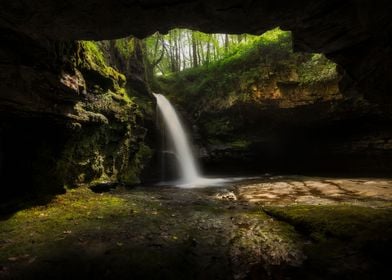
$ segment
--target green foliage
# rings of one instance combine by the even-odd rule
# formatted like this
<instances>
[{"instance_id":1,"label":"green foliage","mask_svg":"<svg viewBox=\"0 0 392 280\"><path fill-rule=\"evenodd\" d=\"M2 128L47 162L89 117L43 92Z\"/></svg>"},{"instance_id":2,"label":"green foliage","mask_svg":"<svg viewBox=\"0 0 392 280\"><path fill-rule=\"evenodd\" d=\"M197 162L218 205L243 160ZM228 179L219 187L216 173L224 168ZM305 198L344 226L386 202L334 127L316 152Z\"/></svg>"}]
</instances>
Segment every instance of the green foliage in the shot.
<instances>
[{"instance_id":1,"label":"green foliage","mask_svg":"<svg viewBox=\"0 0 392 280\"><path fill-rule=\"evenodd\" d=\"M321 81L325 81L332 80L337 78L336 64L327 59L324 55L320 54L312 54L310 59L301 64L299 68L299 79L301 83L306 84L311 84L316 83Z\"/></svg>"},{"instance_id":2,"label":"green foliage","mask_svg":"<svg viewBox=\"0 0 392 280\"><path fill-rule=\"evenodd\" d=\"M115 46L123 57L126 59L128 59L134 54L135 50L136 39L132 37L128 37L128 38L119 39L115 40Z\"/></svg>"},{"instance_id":3,"label":"green foliage","mask_svg":"<svg viewBox=\"0 0 392 280\"><path fill-rule=\"evenodd\" d=\"M165 74L182 71L182 70L209 64L230 55L237 50L239 46L245 46L254 40L258 36L243 34L239 35L221 34L208 34L196 31L185 29L173 29L164 35L157 33L145 39L147 59L157 74Z\"/></svg>"},{"instance_id":4,"label":"green foliage","mask_svg":"<svg viewBox=\"0 0 392 280\"><path fill-rule=\"evenodd\" d=\"M249 86L253 84L257 79L260 79L261 66L267 64L272 67L269 72L274 72L281 64L294 59L292 51L291 36L290 32L283 31L277 28L252 39L247 43L241 44L234 48L221 59L206 65L200 67L187 69L177 73L173 73L163 77L158 77L161 88L167 95L172 95L174 99L183 104L187 101L191 100L195 110L214 107L218 109L228 108L238 101L246 101L247 97L246 92Z\"/></svg>"},{"instance_id":5,"label":"green foliage","mask_svg":"<svg viewBox=\"0 0 392 280\"><path fill-rule=\"evenodd\" d=\"M252 60L254 66L262 60L266 61L271 60L277 61L279 59L287 58L288 54L292 52L292 45L291 32L283 31L278 28L265 32L263 35L255 37L245 44L240 44L236 46L226 55L211 67L223 67L228 70L232 69L236 69L245 63L248 67Z\"/></svg>"}]
</instances>

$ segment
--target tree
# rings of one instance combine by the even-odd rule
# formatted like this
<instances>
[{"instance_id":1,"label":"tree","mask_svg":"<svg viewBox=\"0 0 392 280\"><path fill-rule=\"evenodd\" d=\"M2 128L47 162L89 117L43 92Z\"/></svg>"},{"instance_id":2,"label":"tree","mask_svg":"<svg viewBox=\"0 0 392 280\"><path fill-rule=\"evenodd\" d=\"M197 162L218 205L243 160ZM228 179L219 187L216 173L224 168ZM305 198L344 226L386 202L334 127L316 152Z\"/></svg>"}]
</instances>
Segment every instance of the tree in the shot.
<instances>
[{"instance_id":1,"label":"tree","mask_svg":"<svg viewBox=\"0 0 392 280\"><path fill-rule=\"evenodd\" d=\"M173 29L165 35L156 33L145 39L145 48L146 60L152 73L158 73L162 74L173 73L189 68L197 67L210 64L212 62L232 55L237 49L248 44L249 39L258 37L244 34L237 35L223 34L208 34L196 31L185 29Z\"/></svg>"},{"instance_id":2,"label":"tree","mask_svg":"<svg viewBox=\"0 0 392 280\"><path fill-rule=\"evenodd\" d=\"M195 32L191 31L192 45L192 49L193 63L193 67L197 67L199 63L198 54L197 43L196 36Z\"/></svg>"}]
</instances>

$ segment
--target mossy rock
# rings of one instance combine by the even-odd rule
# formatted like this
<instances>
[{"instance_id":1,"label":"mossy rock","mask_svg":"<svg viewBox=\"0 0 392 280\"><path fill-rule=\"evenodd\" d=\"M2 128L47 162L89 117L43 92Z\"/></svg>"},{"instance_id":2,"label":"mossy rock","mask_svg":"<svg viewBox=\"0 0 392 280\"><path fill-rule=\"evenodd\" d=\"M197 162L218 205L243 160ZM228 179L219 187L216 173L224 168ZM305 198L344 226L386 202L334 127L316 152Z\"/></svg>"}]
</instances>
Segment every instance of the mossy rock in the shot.
<instances>
[{"instance_id":1,"label":"mossy rock","mask_svg":"<svg viewBox=\"0 0 392 280\"><path fill-rule=\"evenodd\" d=\"M388 268L392 257L392 208L380 208L362 207L350 205L312 206L297 205L284 207L264 207L265 212L279 220L291 224L309 240L304 249L307 259L302 268L293 273L295 279L382 279L389 274Z\"/></svg>"}]
</instances>

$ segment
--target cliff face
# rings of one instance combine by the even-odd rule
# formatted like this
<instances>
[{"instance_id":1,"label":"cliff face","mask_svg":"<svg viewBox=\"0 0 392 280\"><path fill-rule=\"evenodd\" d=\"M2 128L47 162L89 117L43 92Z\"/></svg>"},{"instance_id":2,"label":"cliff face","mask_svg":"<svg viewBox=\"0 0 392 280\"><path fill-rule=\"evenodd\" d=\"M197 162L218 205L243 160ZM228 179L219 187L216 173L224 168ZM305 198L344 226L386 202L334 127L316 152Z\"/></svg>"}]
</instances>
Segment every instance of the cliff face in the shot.
<instances>
[{"instance_id":1,"label":"cliff face","mask_svg":"<svg viewBox=\"0 0 392 280\"><path fill-rule=\"evenodd\" d=\"M140 174L151 153L150 149L144 142L150 120L152 101L149 97L143 74L144 72L137 41L132 42L135 47L126 59L122 55L119 47L113 46L114 42L75 42L35 40L10 31L1 33L3 43L0 52L1 78L0 93L0 118L1 148L0 170L2 185L2 199L14 195L41 193L50 193L62 191L64 186L72 187L82 183L101 182L122 182L128 184L140 183ZM128 68L123 70L120 64L127 60ZM145 99L137 99L137 94L143 95ZM121 73L121 68L128 77Z\"/></svg>"},{"instance_id":2,"label":"cliff face","mask_svg":"<svg viewBox=\"0 0 392 280\"><path fill-rule=\"evenodd\" d=\"M193 133L199 147L199 156L202 158L207 171L223 169L236 170L240 173L244 171L263 172L338 173L374 174L376 172L387 174L391 169L391 133L389 128L391 117L391 113L359 96L350 97L343 94L338 87L342 77L337 70L338 66L319 54L294 53L291 48L291 42L289 36L267 44L258 43L250 50L239 56L235 56L206 67L188 70L172 76L160 79L161 88L182 110L187 119L189 125L194 127Z\"/></svg>"}]
</instances>

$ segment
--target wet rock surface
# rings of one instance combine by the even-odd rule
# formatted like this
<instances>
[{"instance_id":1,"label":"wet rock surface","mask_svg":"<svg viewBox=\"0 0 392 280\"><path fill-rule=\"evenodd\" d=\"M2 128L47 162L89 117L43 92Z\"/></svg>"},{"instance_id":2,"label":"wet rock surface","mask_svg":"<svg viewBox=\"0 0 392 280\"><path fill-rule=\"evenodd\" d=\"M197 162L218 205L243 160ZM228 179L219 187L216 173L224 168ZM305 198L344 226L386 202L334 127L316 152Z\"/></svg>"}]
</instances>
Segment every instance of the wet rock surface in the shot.
<instances>
[{"instance_id":1,"label":"wet rock surface","mask_svg":"<svg viewBox=\"0 0 392 280\"><path fill-rule=\"evenodd\" d=\"M371 276L382 277L386 271L391 249L392 202L392 181L384 179L345 179L302 177L270 177L256 179L221 188L183 189L168 187L138 187L130 190L119 187L111 192L97 194L86 188L75 189L57 197L47 205L28 208L0 221L0 279L66 279L84 277L98 279L138 278L152 279L367 279Z\"/></svg>"},{"instance_id":2,"label":"wet rock surface","mask_svg":"<svg viewBox=\"0 0 392 280\"><path fill-rule=\"evenodd\" d=\"M386 179L353 179L315 178L296 176L288 177L271 177L264 182L259 182L236 187L237 196L239 200L268 205L291 205L295 204L318 205L327 205L345 203L368 206L372 206L383 205L392 201L392 180Z\"/></svg>"}]
</instances>

